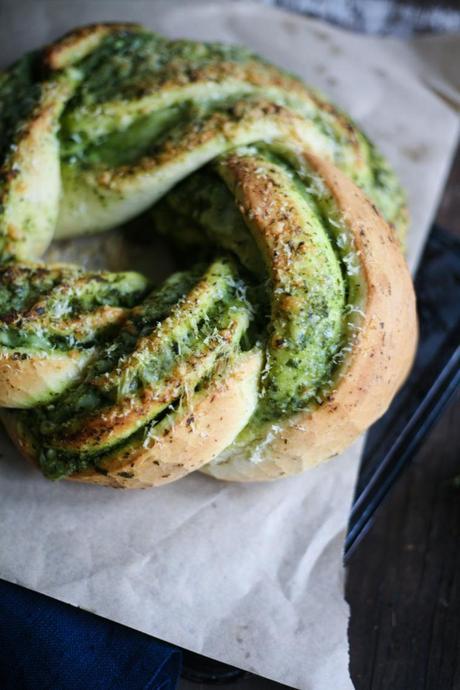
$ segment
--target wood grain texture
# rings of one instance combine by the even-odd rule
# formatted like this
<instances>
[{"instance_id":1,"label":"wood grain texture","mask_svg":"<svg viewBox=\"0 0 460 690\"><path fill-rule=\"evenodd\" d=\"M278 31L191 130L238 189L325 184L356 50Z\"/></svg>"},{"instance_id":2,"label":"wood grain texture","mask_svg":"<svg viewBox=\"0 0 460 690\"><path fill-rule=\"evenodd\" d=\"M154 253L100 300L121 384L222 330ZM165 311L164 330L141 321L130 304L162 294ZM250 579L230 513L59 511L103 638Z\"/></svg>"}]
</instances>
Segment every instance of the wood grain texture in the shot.
<instances>
[{"instance_id":1,"label":"wood grain texture","mask_svg":"<svg viewBox=\"0 0 460 690\"><path fill-rule=\"evenodd\" d=\"M441 201L438 211L437 222L443 227L455 233L460 237L460 144L456 152L454 160ZM459 4L459 14L460 12L460 2Z\"/></svg>"},{"instance_id":2,"label":"wood grain texture","mask_svg":"<svg viewBox=\"0 0 460 690\"><path fill-rule=\"evenodd\" d=\"M460 687L460 487L453 478L460 473L459 449L460 445L460 395L451 405L389 497L379 510L374 527L361 544L350 564L347 587L347 598L351 607L350 635L351 655L351 673L357 690L448 690Z\"/></svg>"},{"instance_id":3,"label":"wood grain texture","mask_svg":"<svg viewBox=\"0 0 460 690\"><path fill-rule=\"evenodd\" d=\"M460 396L458 395L436 426L409 468L401 478L377 513L375 524L360 546L349 564L347 581L347 599L351 607L350 638L351 674L357 690L456 690L460 686ZM437 221L460 236L460 152L459 148L439 211Z\"/></svg>"}]
</instances>

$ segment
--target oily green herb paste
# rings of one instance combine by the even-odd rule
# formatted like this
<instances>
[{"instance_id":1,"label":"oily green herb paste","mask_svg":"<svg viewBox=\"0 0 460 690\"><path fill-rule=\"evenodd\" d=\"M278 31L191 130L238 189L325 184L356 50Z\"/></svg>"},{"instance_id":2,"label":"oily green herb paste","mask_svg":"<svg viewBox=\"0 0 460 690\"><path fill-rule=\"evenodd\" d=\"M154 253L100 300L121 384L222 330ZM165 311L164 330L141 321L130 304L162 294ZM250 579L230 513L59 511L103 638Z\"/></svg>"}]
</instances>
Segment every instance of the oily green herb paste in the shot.
<instances>
[{"instance_id":1,"label":"oily green herb paste","mask_svg":"<svg viewBox=\"0 0 460 690\"><path fill-rule=\"evenodd\" d=\"M364 190L379 211L402 237L407 223L404 194L391 168L367 138L344 113L292 75L278 69L241 47L170 40L138 27L111 29L91 50L76 54L63 69L52 69L40 52L28 55L0 76L0 255L0 348L28 353L95 349L79 380L74 381L56 398L19 414L46 476L56 479L88 467L102 468L104 458L114 451L139 446L158 428L165 434L181 406L195 398L211 379L227 377L231 365L243 350L258 349L263 354L258 403L251 420L234 443L255 450L280 420L320 403L331 393L359 330L365 297L359 259L345 222L330 192L301 156L305 150L330 160ZM85 272L74 267L48 267L23 261L45 246L55 230L58 238L108 229L145 212L150 227L177 245L187 266L153 291L138 273ZM38 224L31 202L43 188L42 181L19 160L18 148L43 160L43 178L53 180L53 192L43 203ZM28 150L27 128L42 117L41 150ZM18 240L17 225L28 232ZM12 184L22 174L21 185Z\"/></svg>"}]
</instances>

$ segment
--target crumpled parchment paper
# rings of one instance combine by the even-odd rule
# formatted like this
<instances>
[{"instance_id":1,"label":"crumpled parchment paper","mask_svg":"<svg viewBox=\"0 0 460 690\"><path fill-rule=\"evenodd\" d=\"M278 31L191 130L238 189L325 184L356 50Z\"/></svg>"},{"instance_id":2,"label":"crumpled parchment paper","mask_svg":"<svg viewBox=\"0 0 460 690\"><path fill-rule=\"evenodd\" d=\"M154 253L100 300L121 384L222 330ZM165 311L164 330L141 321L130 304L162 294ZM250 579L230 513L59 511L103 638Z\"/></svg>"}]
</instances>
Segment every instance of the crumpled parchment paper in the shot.
<instances>
[{"instance_id":1,"label":"crumpled parchment paper","mask_svg":"<svg viewBox=\"0 0 460 690\"><path fill-rule=\"evenodd\" d=\"M347 609L343 596L342 546L362 444L362 440L339 457L302 476L258 485L225 485L197 473L171 485L149 491L121 492L89 486L47 482L21 459L3 434L0 440L0 577L17 583L182 646L304 690L345 690L352 687L348 672ZM408 43L357 35L264 6L239 2L154 3L139 0L8 2L2 4L0 28L0 58L3 64L79 24L103 20L138 20L170 36L243 43L323 90L352 114L390 158L408 190L412 219L408 254L411 267L415 267L441 191L458 134L458 118L429 88L443 83L451 101L458 97L458 82L450 78L442 39L438 39L433 49L424 51L416 40ZM460 39L445 40L451 63L459 63Z\"/></svg>"}]
</instances>

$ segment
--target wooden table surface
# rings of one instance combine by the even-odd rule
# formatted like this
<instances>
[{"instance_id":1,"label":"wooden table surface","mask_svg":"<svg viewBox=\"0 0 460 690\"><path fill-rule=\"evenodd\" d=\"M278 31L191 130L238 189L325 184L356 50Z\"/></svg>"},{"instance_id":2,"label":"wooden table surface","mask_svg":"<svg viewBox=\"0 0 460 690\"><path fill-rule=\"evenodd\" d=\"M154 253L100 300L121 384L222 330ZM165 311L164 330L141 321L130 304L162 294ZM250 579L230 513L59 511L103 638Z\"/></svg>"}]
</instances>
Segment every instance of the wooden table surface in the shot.
<instances>
[{"instance_id":1,"label":"wooden table surface","mask_svg":"<svg viewBox=\"0 0 460 690\"><path fill-rule=\"evenodd\" d=\"M351 673L357 690L460 690L460 480L460 442L460 396L456 397L438 423L409 467L378 512L374 526L359 547L348 568L347 596L351 609L350 638ZM460 236L460 152L459 148L439 211L437 222Z\"/></svg>"},{"instance_id":2,"label":"wooden table surface","mask_svg":"<svg viewBox=\"0 0 460 690\"><path fill-rule=\"evenodd\" d=\"M362 543L349 568L347 594L351 609L350 636L351 674L357 690L448 690L460 687L460 487L452 480L460 471L459 455L460 439L460 398L450 407L386 502L381 508L373 529Z\"/></svg>"}]
</instances>

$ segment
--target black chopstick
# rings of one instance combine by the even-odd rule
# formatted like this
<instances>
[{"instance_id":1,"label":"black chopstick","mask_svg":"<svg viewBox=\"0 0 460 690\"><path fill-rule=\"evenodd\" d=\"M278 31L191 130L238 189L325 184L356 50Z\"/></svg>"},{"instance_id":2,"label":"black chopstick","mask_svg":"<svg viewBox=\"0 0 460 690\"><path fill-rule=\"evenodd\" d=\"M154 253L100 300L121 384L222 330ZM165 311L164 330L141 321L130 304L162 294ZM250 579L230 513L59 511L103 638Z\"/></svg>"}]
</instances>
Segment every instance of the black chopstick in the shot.
<instances>
[{"instance_id":1,"label":"black chopstick","mask_svg":"<svg viewBox=\"0 0 460 690\"><path fill-rule=\"evenodd\" d=\"M448 360L441 369L416 410L383 457L354 504L351 511L348 532L345 543L344 559L346 563L361 540L367 532L372 522L376 510L402 471L408 464L434 424L460 385L460 346L457 345Z\"/></svg>"}]
</instances>

